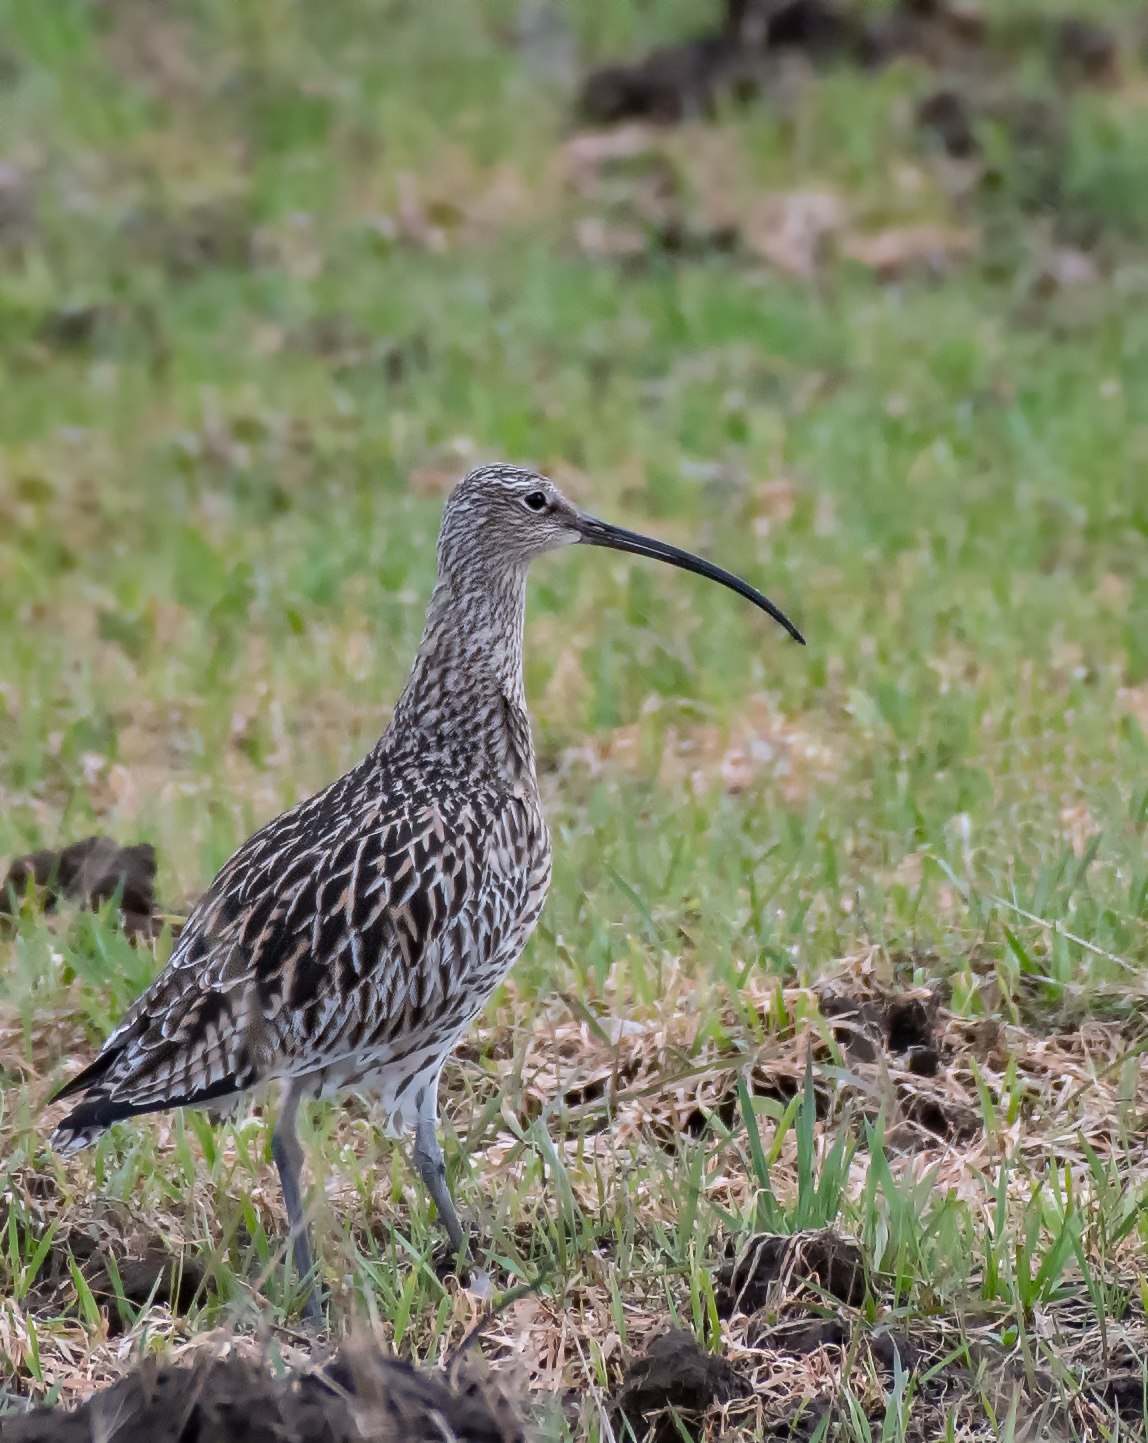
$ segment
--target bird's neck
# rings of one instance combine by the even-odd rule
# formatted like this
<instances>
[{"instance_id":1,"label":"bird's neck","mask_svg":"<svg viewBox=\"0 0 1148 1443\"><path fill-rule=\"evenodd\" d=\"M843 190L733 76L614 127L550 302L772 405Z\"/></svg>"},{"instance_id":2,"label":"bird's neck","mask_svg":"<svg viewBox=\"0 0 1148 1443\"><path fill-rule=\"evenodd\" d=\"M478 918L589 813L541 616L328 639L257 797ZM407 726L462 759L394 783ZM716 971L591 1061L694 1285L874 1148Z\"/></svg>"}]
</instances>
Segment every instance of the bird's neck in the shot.
<instances>
[{"instance_id":1,"label":"bird's neck","mask_svg":"<svg viewBox=\"0 0 1148 1443\"><path fill-rule=\"evenodd\" d=\"M422 641L384 741L414 737L414 743L450 756L459 767L500 774L512 781L534 779L534 756L525 699L523 668L526 568L500 569L497 575L439 576L430 602Z\"/></svg>"}]
</instances>

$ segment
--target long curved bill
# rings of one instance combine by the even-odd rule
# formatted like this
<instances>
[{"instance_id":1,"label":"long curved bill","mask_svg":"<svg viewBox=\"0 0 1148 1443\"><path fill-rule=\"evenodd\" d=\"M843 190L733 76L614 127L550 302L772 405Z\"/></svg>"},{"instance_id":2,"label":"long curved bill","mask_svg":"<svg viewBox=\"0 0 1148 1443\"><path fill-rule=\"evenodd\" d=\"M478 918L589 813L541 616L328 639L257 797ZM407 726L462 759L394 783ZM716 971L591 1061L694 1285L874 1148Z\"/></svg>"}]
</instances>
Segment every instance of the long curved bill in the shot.
<instances>
[{"instance_id":1,"label":"long curved bill","mask_svg":"<svg viewBox=\"0 0 1148 1443\"><path fill-rule=\"evenodd\" d=\"M607 548L653 558L710 579L734 591L764 611L783 627L799 643L805 645L805 639L788 617L759 591L741 578L689 552L669 544L625 529L581 513L575 524L581 543Z\"/></svg>"}]
</instances>

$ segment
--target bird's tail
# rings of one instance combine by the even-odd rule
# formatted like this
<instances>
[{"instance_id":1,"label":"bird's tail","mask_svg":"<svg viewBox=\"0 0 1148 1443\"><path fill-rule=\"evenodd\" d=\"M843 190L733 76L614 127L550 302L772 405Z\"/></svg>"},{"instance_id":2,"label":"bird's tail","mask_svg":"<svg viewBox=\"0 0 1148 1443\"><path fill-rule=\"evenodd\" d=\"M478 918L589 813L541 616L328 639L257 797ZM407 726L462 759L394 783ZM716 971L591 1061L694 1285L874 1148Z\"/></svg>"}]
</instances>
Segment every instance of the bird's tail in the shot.
<instances>
[{"instance_id":1,"label":"bird's tail","mask_svg":"<svg viewBox=\"0 0 1148 1443\"><path fill-rule=\"evenodd\" d=\"M116 1121L125 1114L118 1110L112 1111L110 1100L104 1097L86 1098L53 1128L48 1140L48 1146L65 1157L89 1147Z\"/></svg>"},{"instance_id":2,"label":"bird's tail","mask_svg":"<svg viewBox=\"0 0 1148 1443\"><path fill-rule=\"evenodd\" d=\"M115 1121L125 1113L113 1103L108 1090L109 1077L120 1054L116 1047L102 1053L90 1064L56 1091L50 1099L51 1103L70 1097L78 1099L72 1111L55 1127L49 1138L49 1146L65 1155L77 1152L90 1145Z\"/></svg>"},{"instance_id":3,"label":"bird's tail","mask_svg":"<svg viewBox=\"0 0 1148 1443\"><path fill-rule=\"evenodd\" d=\"M184 1107L214 1104L225 1113L244 1090L232 1074L216 1078L210 1084L183 1088L171 1087L168 1078L158 1084L154 1077L137 1072L126 1073L124 1048L113 1046L56 1092L50 1101L75 1098L73 1109L55 1127L49 1138L50 1146L64 1155L75 1153L92 1144L116 1122L134 1117Z\"/></svg>"},{"instance_id":4,"label":"bird's tail","mask_svg":"<svg viewBox=\"0 0 1148 1443\"><path fill-rule=\"evenodd\" d=\"M55 1127L49 1137L49 1146L55 1151L65 1156L76 1153L93 1144L106 1129L104 1125L93 1121L86 1121L82 1115L89 1110L82 1107L76 1109L62 1122Z\"/></svg>"},{"instance_id":5,"label":"bird's tail","mask_svg":"<svg viewBox=\"0 0 1148 1443\"><path fill-rule=\"evenodd\" d=\"M125 1047L112 1044L90 1064L55 1092L49 1102L75 1098L73 1109L55 1127L49 1138L49 1146L64 1155L77 1152L94 1143L115 1122L145 1113L163 1110L172 1104L164 1097L141 1095L142 1090L132 1091L123 1087Z\"/></svg>"}]
</instances>

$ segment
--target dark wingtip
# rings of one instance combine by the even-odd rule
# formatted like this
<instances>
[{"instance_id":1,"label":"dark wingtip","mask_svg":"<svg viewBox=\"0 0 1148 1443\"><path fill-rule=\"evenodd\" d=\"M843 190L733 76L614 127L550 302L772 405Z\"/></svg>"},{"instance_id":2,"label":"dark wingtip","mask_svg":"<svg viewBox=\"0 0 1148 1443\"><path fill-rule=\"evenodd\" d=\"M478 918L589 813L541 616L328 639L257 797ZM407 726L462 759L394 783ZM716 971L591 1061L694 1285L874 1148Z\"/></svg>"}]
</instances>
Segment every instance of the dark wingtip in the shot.
<instances>
[{"instance_id":1,"label":"dark wingtip","mask_svg":"<svg viewBox=\"0 0 1148 1443\"><path fill-rule=\"evenodd\" d=\"M187 1107L196 1107L233 1098L247 1090L235 1076L229 1074L206 1086L174 1092L164 1097L147 1096L146 1100L133 1100L130 1095L113 1096L91 1076L101 1059L97 1063L67 1084L51 1099L82 1093L74 1107L52 1132L50 1142L52 1147L65 1153L85 1147L115 1123L136 1117Z\"/></svg>"},{"instance_id":2,"label":"dark wingtip","mask_svg":"<svg viewBox=\"0 0 1148 1443\"><path fill-rule=\"evenodd\" d=\"M104 1129L94 1126L86 1128L79 1124L73 1125L70 1118L54 1129L48 1138L48 1147L65 1157L92 1145Z\"/></svg>"},{"instance_id":3,"label":"dark wingtip","mask_svg":"<svg viewBox=\"0 0 1148 1443\"><path fill-rule=\"evenodd\" d=\"M53 1150L65 1155L78 1151L92 1144L114 1121L118 1121L121 1115L104 1093L98 1093L80 1101L53 1130L49 1139L49 1145Z\"/></svg>"},{"instance_id":4,"label":"dark wingtip","mask_svg":"<svg viewBox=\"0 0 1148 1443\"><path fill-rule=\"evenodd\" d=\"M59 1087L48 1100L50 1104L88 1092L102 1081L120 1054L117 1048L102 1053L78 1073Z\"/></svg>"}]
</instances>

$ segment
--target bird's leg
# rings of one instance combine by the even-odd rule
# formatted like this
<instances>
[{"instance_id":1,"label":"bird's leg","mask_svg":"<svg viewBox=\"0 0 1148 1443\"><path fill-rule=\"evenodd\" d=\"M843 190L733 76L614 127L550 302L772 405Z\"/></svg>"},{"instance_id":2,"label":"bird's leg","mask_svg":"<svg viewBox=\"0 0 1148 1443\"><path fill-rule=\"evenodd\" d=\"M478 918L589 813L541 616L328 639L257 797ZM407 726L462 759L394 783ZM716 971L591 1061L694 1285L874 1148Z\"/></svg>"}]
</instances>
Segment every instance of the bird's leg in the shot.
<instances>
[{"instance_id":1,"label":"bird's leg","mask_svg":"<svg viewBox=\"0 0 1148 1443\"><path fill-rule=\"evenodd\" d=\"M467 1242L447 1185L445 1160L437 1135L436 1127L437 1119L433 1109L420 1113L416 1124L413 1159L417 1171L438 1211L456 1259L465 1256L468 1251Z\"/></svg>"},{"instance_id":2,"label":"bird's leg","mask_svg":"<svg viewBox=\"0 0 1148 1443\"><path fill-rule=\"evenodd\" d=\"M305 1285L304 1316L309 1324L319 1326L323 1321L315 1290L315 1271L308 1238L307 1223L301 1197L302 1150L296 1128L300 1093L289 1085L284 1092L271 1142L271 1151L279 1174L289 1225L288 1240L292 1246L296 1271L299 1279Z\"/></svg>"}]
</instances>

